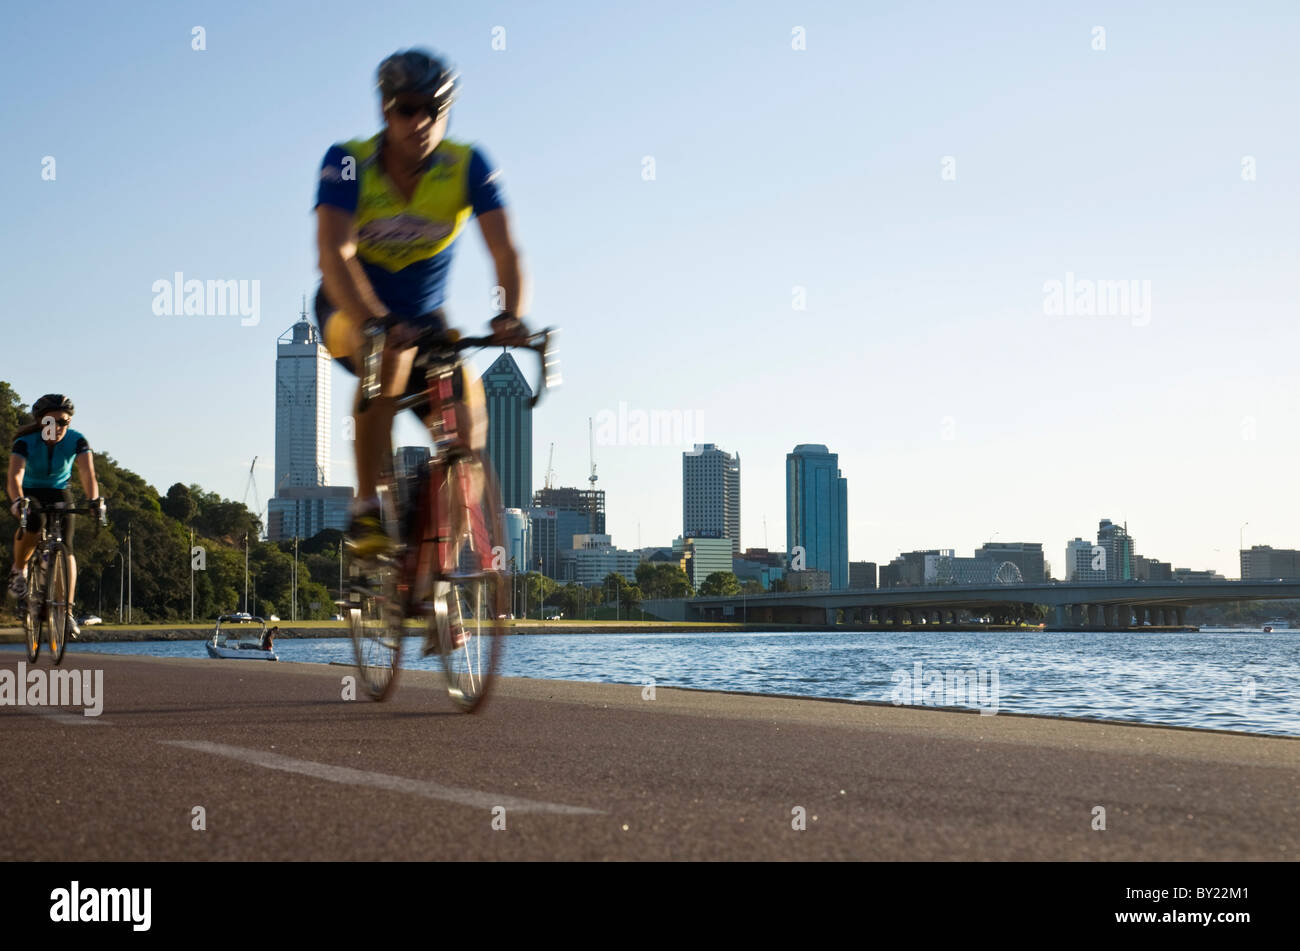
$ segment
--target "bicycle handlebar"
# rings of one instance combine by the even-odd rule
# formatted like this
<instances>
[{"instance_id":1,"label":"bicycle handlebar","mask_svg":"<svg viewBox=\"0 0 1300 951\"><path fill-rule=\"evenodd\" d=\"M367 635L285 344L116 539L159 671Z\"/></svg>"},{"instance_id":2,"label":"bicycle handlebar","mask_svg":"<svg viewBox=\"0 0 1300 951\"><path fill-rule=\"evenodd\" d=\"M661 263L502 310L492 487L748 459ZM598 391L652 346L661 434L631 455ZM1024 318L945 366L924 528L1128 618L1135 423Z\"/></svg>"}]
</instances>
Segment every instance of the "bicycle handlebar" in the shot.
<instances>
[{"instance_id":1,"label":"bicycle handlebar","mask_svg":"<svg viewBox=\"0 0 1300 951\"><path fill-rule=\"evenodd\" d=\"M81 514L87 515L98 514L100 525L107 525L107 513L106 506L97 507L88 503L80 506L73 503L60 502L43 505L37 499L25 498L20 499L19 526L21 531L26 532L28 518L33 505L40 511L46 511L72 515ZM103 501L102 498L93 501Z\"/></svg>"},{"instance_id":2,"label":"bicycle handlebar","mask_svg":"<svg viewBox=\"0 0 1300 951\"><path fill-rule=\"evenodd\" d=\"M532 350L538 355L540 364L539 377L530 400L530 409L537 405L546 389L562 384L558 359L551 349L552 339L557 332L556 328L547 327L528 335L523 343L504 344L495 336L461 336L457 330L422 329L401 346L420 348L420 357L416 365L425 365L429 360L452 356L468 349L498 346ZM364 412L372 399L380 396L382 359L388 330L402 319L391 314L384 317L370 320L363 327L364 340L362 353L361 380L358 410Z\"/></svg>"}]
</instances>

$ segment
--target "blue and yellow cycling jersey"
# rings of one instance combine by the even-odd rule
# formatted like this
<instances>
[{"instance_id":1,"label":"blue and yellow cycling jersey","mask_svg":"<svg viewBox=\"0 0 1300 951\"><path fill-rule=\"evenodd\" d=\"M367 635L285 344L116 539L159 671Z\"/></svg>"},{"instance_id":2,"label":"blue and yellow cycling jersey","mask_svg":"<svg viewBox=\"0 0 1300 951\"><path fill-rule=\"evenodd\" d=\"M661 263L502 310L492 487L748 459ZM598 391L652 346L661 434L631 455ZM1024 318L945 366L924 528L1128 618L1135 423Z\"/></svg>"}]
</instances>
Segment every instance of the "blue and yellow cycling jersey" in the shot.
<instances>
[{"instance_id":1,"label":"blue and yellow cycling jersey","mask_svg":"<svg viewBox=\"0 0 1300 951\"><path fill-rule=\"evenodd\" d=\"M428 168L408 203L378 165L382 133L368 139L356 139L330 147L322 164L316 204L336 207L353 214L357 233L357 256L379 299L395 314L411 317L428 314L443 305L454 242L471 217L505 206L497 180L499 174L477 146L442 139L431 157Z\"/></svg>"},{"instance_id":2,"label":"blue and yellow cycling jersey","mask_svg":"<svg viewBox=\"0 0 1300 951\"><path fill-rule=\"evenodd\" d=\"M63 489L67 487L76 456L83 452L89 452L90 448L86 438L76 430L68 429L61 440L51 443L44 441L39 430L17 438L10 452L27 460L23 480L23 489L44 488Z\"/></svg>"}]
</instances>

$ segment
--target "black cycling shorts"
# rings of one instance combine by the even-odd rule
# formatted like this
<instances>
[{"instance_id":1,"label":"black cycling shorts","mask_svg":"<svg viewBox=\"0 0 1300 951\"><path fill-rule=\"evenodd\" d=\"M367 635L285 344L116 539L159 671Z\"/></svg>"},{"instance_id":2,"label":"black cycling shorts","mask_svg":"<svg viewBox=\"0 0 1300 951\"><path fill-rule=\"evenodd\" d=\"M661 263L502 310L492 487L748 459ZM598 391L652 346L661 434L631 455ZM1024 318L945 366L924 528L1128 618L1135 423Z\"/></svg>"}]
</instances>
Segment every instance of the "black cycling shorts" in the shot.
<instances>
[{"instance_id":1,"label":"black cycling shorts","mask_svg":"<svg viewBox=\"0 0 1300 951\"><path fill-rule=\"evenodd\" d=\"M33 487L23 489L25 497L33 499L42 506L63 502L71 504L75 501L70 489L41 488ZM29 511L27 529L28 533L34 533L38 539L45 524L45 514L34 504ZM68 514L60 515L64 546L71 553L73 546L73 536L75 524L75 516Z\"/></svg>"},{"instance_id":2,"label":"black cycling shorts","mask_svg":"<svg viewBox=\"0 0 1300 951\"><path fill-rule=\"evenodd\" d=\"M318 289L314 306L314 316L322 341L327 340L326 327L331 319L349 319L329 301L322 283ZM445 330L448 326L446 313L441 307L428 313L412 319L412 323L420 327L433 326ZM411 395L423 392L425 388L424 378L419 372L411 372L404 395ZM360 376L350 357L333 357L341 366L354 376ZM455 397L461 398L461 374L457 374L454 379ZM422 420L428 416L433 409L427 405L415 411Z\"/></svg>"}]
</instances>

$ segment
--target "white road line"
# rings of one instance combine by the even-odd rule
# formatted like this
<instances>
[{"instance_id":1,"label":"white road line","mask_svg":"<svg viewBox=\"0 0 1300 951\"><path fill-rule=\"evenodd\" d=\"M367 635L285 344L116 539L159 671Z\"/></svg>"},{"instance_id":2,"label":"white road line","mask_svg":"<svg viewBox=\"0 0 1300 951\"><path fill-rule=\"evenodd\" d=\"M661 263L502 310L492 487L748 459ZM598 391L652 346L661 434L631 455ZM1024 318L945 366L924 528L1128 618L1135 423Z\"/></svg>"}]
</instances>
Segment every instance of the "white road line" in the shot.
<instances>
[{"instance_id":1,"label":"white road line","mask_svg":"<svg viewBox=\"0 0 1300 951\"><path fill-rule=\"evenodd\" d=\"M164 744L227 757L271 769L300 774L343 784L365 786L416 795L483 809L500 806L513 811L576 815L603 815L601 811L588 808L542 802L385 774L291 758L279 754L202 741L158 741Z\"/></svg>"},{"instance_id":2,"label":"white road line","mask_svg":"<svg viewBox=\"0 0 1300 951\"><path fill-rule=\"evenodd\" d=\"M93 717L82 714L76 714L61 712L57 710L40 707L25 706L13 708L15 709L45 717L65 725L110 725L97 716Z\"/></svg>"}]
</instances>

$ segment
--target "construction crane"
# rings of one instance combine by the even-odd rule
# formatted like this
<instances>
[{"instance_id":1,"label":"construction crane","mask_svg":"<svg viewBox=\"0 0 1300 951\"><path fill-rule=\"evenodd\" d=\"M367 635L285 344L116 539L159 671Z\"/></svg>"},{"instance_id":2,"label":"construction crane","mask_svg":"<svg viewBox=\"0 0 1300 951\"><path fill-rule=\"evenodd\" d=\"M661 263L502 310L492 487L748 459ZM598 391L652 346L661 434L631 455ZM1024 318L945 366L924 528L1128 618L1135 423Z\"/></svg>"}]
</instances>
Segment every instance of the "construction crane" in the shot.
<instances>
[{"instance_id":1,"label":"construction crane","mask_svg":"<svg viewBox=\"0 0 1300 951\"><path fill-rule=\"evenodd\" d=\"M594 535L597 530L597 517L596 494L597 471L594 459L594 431L592 418L589 416L589 448L590 472L588 480L590 485L589 514L589 531Z\"/></svg>"},{"instance_id":2,"label":"construction crane","mask_svg":"<svg viewBox=\"0 0 1300 951\"><path fill-rule=\"evenodd\" d=\"M548 460L548 466L546 472L544 484L546 489L550 490L554 488L554 481L555 473L553 465L554 449L555 443L551 442Z\"/></svg>"}]
</instances>

